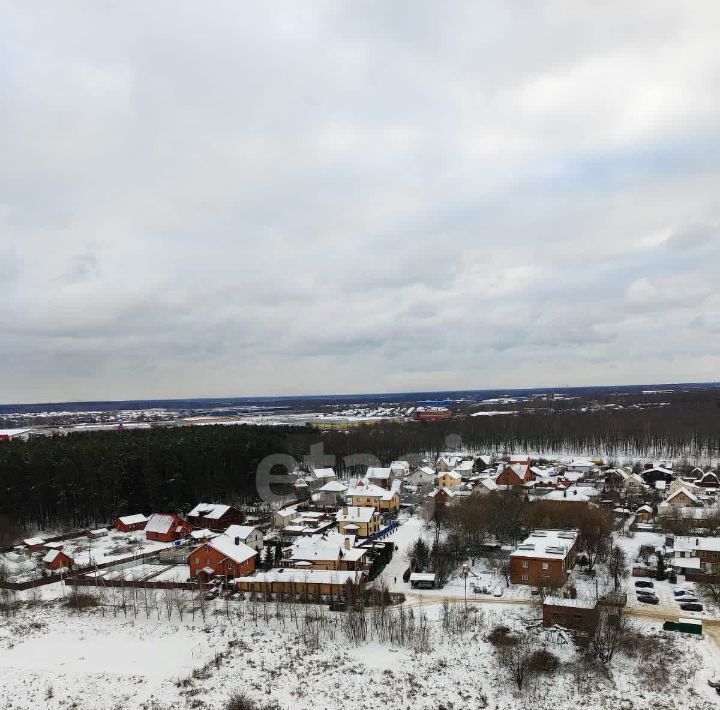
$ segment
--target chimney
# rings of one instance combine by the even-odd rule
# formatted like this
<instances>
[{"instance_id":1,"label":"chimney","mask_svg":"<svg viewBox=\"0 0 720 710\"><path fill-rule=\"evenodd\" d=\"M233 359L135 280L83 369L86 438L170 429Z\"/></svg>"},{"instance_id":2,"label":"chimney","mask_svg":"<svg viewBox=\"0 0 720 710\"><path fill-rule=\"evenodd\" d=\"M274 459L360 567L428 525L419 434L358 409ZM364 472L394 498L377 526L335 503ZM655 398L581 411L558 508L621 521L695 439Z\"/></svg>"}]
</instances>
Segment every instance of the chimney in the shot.
<instances>
[{"instance_id":1,"label":"chimney","mask_svg":"<svg viewBox=\"0 0 720 710\"><path fill-rule=\"evenodd\" d=\"M348 508L347 506L343 506L342 513L344 514L342 515L348 517Z\"/></svg>"},{"instance_id":2,"label":"chimney","mask_svg":"<svg viewBox=\"0 0 720 710\"><path fill-rule=\"evenodd\" d=\"M240 544L240 537L238 536L236 536L234 541L236 546Z\"/></svg>"},{"instance_id":3,"label":"chimney","mask_svg":"<svg viewBox=\"0 0 720 710\"><path fill-rule=\"evenodd\" d=\"M696 546L699 546L699 540L700 539L696 538Z\"/></svg>"},{"instance_id":4,"label":"chimney","mask_svg":"<svg viewBox=\"0 0 720 710\"><path fill-rule=\"evenodd\" d=\"M347 550L351 549L350 540L346 537L344 541L344 546L346 550Z\"/></svg>"},{"instance_id":5,"label":"chimney","mask_svg":"<svg viewBox=\"0 0 720 710\"><path fill-rule=\"evenodd\" d=\"M567 489L563 489L563 497L566 498L567 496Z\"/></svg>"}]
</instances>

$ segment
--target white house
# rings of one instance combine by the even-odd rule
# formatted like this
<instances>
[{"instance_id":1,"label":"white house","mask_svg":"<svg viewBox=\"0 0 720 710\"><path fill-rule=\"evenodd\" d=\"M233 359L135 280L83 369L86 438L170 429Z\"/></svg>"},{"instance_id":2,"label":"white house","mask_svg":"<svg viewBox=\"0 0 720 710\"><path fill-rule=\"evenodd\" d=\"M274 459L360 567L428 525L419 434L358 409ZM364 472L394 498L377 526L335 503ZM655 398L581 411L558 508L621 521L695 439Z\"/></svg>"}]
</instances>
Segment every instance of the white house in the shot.
<instances>
[{"instance_id":1,"label":"white house","mask_svg":"<svg viewBox=\"0 0 720 710\"><path fill-rule=\"evenodd\" d=\"M262 531L258 528L254 526L236 525L232 525L227 528L223 534L231 539L235 542L238 540L254 550L259 551L263 550L263 541L264 537Z\"/></svg>"}]
</instances>

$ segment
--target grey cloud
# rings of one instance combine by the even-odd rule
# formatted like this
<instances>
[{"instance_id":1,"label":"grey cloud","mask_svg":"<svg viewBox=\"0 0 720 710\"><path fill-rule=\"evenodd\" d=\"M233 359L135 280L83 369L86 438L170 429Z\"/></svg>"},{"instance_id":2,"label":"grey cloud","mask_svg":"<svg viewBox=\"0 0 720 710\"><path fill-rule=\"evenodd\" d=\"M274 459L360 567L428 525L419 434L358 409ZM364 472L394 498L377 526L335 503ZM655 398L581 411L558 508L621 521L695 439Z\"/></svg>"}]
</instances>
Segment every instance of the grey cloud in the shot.
<instances>
[{"instance_id":1,"label":"grey cloud","mask_svg":"<svg viewBox=\"0 0 720 710\"><path fill-rule=\"evenodd\" d=\"M13 3L0 1L0 195L0 360L11 375L0 385L0 400L292 393L715 378L709 359L687 357L687 342L713 353L720 347L716 297L720 98L708 88L720 82L720 51L712 27L720 12L713 1L687 8L672 2L527 5L504 2L318 4L217 2L212 14L190 3Z\"/></svg>"}]
</instances>

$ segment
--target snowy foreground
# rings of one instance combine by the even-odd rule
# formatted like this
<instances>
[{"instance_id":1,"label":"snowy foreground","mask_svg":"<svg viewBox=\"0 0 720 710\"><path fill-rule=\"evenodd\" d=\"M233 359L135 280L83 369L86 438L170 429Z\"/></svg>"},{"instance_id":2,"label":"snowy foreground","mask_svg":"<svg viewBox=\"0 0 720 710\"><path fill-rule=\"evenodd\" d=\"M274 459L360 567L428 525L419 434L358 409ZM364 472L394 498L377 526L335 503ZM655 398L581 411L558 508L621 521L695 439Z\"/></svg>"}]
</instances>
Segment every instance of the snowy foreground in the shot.
<instances>
[{"instance_id":1,"label":"snowy foreground","mask_svg":"<svg viewBox=\"0 0 720 710\"><path fill-rule=\"evenodd\" d=\"M522 691L518 691L486 635L498 623L519 627L537 616L536 608L523 602L474 604L468 628L452 630L442 623L443 604L409 598L405 614L412 614L417 633L405 642L379 641L371 630L365 643L350 640L339 615L317 607L214 601L205 608L179 617L158 607L126 616L108 607L77 612L67 609L60 598L25 603L14 617L0 617L0 694L2 710L26 708L223 708L231 693L242 690L264 707L323 710L353 706L375 708L565 708L709 708L717 706L717 696L705 682L720 669L716 636L658 635L659 620L633 619L634 627L652 640L649 649L615 656L607 673L585 666L572 646L557 646L539 629L535 639L559 657L562 665L553 673L533 676ZM307 608L320 616L308 622Z\"/></svg>"}]
</instances>

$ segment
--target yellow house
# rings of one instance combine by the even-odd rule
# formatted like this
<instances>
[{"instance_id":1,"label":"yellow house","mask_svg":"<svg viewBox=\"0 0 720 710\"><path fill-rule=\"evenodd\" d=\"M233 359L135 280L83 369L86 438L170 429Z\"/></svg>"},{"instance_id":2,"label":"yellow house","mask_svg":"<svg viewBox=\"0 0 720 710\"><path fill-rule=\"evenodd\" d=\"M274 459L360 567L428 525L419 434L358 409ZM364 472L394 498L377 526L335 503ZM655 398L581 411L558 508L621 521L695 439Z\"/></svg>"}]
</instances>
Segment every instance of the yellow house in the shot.
<instances>
[{"instance_id":1,"label":"yellow house","mask_svg":"<svg viewBox=\"0 0 720 710\"><path fill-rule=\"evenodd\" d=\"M459 487L462 481L461 475L454 471L445 472L439 473L436 480L436 486L439 488L454 488Z\"/></svg>"},{"instance_id":2,"label":"yellow house","mask_svg":"<svg viewBox=\"0 0 720 710\"><path fill-rule=\"evenodd\" d=\"M345 506L338 511L336 516L339 532L344 535L356 535L359 537L368 537L379 531L380 527L380 518L379 514L374 507L369 507Z\"/></svg>"},{"instance_id":3,"label":"yellow house","mask_svg":"<svg viewBox=\"0 0 720 710\"><path fill-rule=\"evenodd\" d=\"M397 490L387 490L373 484L364 484L361 480L356 487L348 490L346 494L353 506L360 507L372 507L378 510L398 510L400 506L400 497Z\"/></svg>"}]
</instances>

